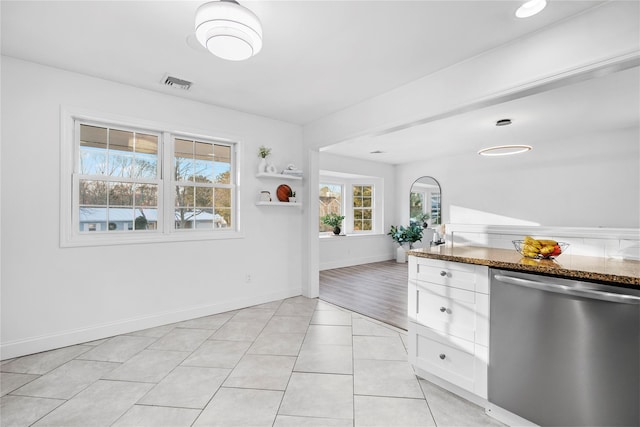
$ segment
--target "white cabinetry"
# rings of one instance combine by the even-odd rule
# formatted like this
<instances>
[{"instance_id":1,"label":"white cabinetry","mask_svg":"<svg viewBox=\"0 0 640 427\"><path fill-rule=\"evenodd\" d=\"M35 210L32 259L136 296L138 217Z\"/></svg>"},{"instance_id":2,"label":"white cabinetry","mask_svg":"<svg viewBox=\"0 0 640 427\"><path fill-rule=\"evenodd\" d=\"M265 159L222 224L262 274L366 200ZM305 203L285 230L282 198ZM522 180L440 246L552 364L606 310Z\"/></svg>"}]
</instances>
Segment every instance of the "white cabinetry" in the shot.
<instances>
[{"instance_id":1,"label":"white cabinetry","mask_svg":"<svg viewBox=\"0 0 640 427\"><path fill-rule=\"evenodd\" d=\"M409 263L408 304L409 326L408 332L409 344L409 361L417 368L418 374L422 371L432 375L471 393L483 399L487 399L487 371L489 336L489 267L410 256Z\"/></svg>"}]
</instances>

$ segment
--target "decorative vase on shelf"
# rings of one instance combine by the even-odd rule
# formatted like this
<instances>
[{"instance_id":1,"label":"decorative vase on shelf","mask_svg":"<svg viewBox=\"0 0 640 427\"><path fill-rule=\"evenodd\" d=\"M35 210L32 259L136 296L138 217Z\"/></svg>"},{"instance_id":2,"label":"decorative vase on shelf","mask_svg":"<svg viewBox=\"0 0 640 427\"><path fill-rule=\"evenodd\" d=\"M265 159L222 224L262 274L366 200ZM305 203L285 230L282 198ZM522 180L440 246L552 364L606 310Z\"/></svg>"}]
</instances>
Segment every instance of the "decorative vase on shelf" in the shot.
<instances>
[{"instance_id":1,"label":"decorative vase on shelf","mask_svg":"<svg viewBox=\"0 0 640 427\"><path fill-rule=\"evenodd\" d=\"M399 263L403 263L407 262L407 256L405 248L402 245L397 248L396 261Z\"/></svg>"},{"instance_id":2,"label":"decorative vase on shelf","mask_svg":"<svg viewBox=\"0 0 640 427\"><path fill-rule=\"evenodd\" d=\"M335 226L333 229L333 233L336 235L339 235L341 231L341 228L339 226Z\"/></svg>"},{"instance_id":3,"label":"decorative vase on shelf","mask_svg":"<svg viewBox=\"0 0 640 427\"><path fill-rule=\"evenodd\" d=\"M265 173L267 168L267 161L265 157L261 157L259 162L258 169L258 173Z\"/></svg>"}]
</instances>

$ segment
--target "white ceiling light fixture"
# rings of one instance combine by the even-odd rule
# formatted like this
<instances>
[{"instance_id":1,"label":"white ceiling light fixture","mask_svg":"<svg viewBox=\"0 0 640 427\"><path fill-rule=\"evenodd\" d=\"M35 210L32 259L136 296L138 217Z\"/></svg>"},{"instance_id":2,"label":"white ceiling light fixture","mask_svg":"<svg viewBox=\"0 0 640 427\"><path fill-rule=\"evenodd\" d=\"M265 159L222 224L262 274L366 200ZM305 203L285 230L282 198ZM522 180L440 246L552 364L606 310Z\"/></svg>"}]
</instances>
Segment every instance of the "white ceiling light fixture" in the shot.
<instances>
[{"instance_id":1,"label":"white ceiling light fixture","mask_svg":"<svg viewBox=\"0 0 640 427\"><path fill-rule=\"evenodd\" d=\"M236 61L245 60L257 54L262 49L262 27L259 19L253 12L239 4L234 0L219 0L203 4L196 10L195 23L196 38L211 53L223 59Z\"/></svg>"},{"instance_id":2,"label":"white ceiling light fixture","mask_svg":"<svg viewBox=\"0 0 640 427\"><path fill-rule=\"evenodd\" d=\"M478 154L484 156L502 156L518 154L529 151L533 148L528 145L523 145L511 144L509 145L503 145L495 146L484 148L478 151ZM509 119L501 119L496 122L496 126L501 127L511 125L512 121Z\"/></svg>"},{"instance_id":3,"label":"white ceiling light fixture","mask_svg":"<svg viewBox=\"0 0 640 427\"><path fill-rule=\"evenodd\" d=\"M521 18L527 18L535 15L542 11L547 5L547 0L530 0L525 3L518 8L515 13L516 17Z\"/></svg>"}]
</instances>

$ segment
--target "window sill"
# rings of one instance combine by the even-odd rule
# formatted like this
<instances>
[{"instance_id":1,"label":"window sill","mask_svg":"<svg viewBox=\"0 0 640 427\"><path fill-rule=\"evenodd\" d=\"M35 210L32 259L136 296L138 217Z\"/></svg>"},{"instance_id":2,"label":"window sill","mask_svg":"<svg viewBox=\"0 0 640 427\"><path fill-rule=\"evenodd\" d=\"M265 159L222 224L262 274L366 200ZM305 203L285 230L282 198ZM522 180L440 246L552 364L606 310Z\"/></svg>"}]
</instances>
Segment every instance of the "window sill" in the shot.
<instances>
[{"instance_id":1,"label":"window sill","mask_svg":"<svg viewBox=\"0 0 640 427\"><path fill-rule=\"evenodd\" d=\"M386 236L386 234L378 233L359 233L347 234L335 235L331 232L327 233L319 234L319 238L322 239L343 238L347 237L348 238L363 238L367 237L372 238L378 238L382 236Z\"/></svg>"},{"instance_id":2,"label":"window sill","mask_svg":"<svg viewBox=\"0 0 640 427\"><path fill-rule=\"evenodd\" d=\"M244 233L236 231L195 232L184 231L185 232L178 231L170 233L142 233L134 235L119 235L102 234L88 235L84 234L65 239L64 236L61 240L60 247L64 248L81 247L109 246L137 244L150 244L212 240L216 240L237 239L244 238Z\"/></svg>"}]
</instances>

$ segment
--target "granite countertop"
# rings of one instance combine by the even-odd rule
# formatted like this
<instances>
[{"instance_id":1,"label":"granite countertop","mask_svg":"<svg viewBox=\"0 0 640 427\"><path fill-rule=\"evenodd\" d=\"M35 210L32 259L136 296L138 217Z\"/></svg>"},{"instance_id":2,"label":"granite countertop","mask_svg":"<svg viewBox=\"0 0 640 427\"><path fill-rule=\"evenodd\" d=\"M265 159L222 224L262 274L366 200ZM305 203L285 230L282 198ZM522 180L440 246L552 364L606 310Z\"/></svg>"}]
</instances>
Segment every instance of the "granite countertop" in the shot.
<instances>
[{"instance_id":1,"label":"granite countertop","mask_svg":"<svg viewBox=\"0 0 640 427\"><path fill-rule=\"evenodd\" d=\"M519 253L514 250L481 247L461 246L448 247L439 246L437 247L416 249L409 251L408 255L420 257L473 264L524 272L531 272L565 278L609 282L614 284L632 287L640 287L640 261L562 254L554 260L539 260L522 257Z\"/></svg>"}]
</instances>

